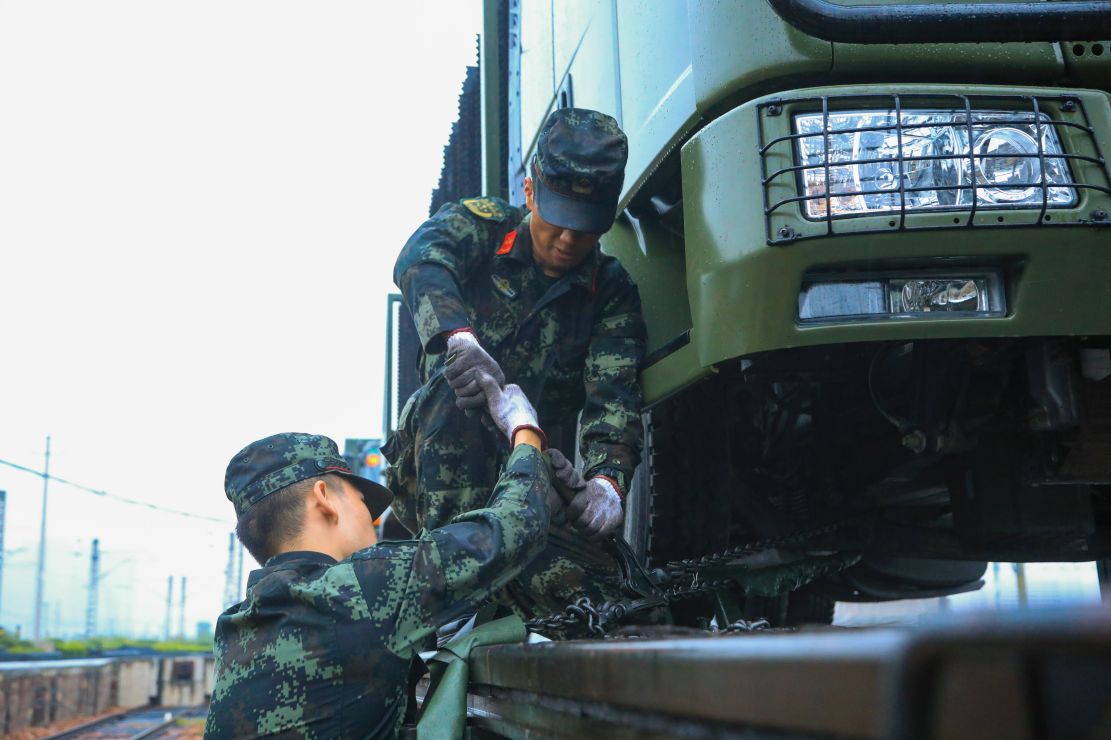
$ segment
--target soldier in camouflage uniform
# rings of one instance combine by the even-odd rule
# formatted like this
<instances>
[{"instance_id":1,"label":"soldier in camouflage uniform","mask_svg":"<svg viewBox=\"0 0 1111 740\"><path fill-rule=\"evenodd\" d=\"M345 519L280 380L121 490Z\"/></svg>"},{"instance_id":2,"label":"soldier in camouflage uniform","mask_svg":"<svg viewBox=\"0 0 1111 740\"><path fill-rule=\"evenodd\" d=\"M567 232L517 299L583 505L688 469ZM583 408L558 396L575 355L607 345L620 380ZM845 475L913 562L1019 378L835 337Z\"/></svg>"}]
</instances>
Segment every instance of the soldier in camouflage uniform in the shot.
<instances>
[{"instance_id":1,"label":"soldier in camouflage uniform","mask_svg":"<svg viewBox=\"0 0 1111 740\"><path fill-rule=\"evenodd\" d=\"M436 628L473 609L494 590L506 583L544 546L548 524L548 497L552 495L547 462L538 448L542 436L527 400L514 385L502 391L489 379L490 408L500 432L514 445L488 506L462 515L446 526L421 533L417 540L376 542L373 521L390 503L387 489L351 473L332 440L317 435L279 434L253 443L232 458L224 485L240 519L236 530L254 557L265 565L250 576L245 600L218 617L215 641L215 684L205 730L206 738L273 736L305 738L396 737L405 716L408 678L416 654Z\"/></svg>"},{"instance_id":2,"label":"soldier in camouflage uniform","mask_svg":"<svg viewBox=\"0 0 1111 740\"><path fill-rule=\"evenodd\" d=\"M621 597L614 561L590 544L615 531L622 521L622 498L628 490L642 444L638 367L644 353L645 331L637 288L619 262L599 251L599 237L612 226L627 160L627 140L612 117L593 111L563 108L552 113L543 126L525 186L526 208L517 208L498 198L478 198L447 204L415 232L398 256L393 275L413 316L422 345L422 385L403 409L398 430L383 450L393 466L388 473L397 517L414 532L483 506L504 454L504 445L483 426L481 415L470 411L484 402L471 376L480 370L520 385L535 405L552 447L571 453L574 448L578 416L583 467L580 489L565 512L573 528L552 528L549 550L535 559L506 601L526 618L560 609L582 594L600 602Z\"/></svg>"}]
</instances>

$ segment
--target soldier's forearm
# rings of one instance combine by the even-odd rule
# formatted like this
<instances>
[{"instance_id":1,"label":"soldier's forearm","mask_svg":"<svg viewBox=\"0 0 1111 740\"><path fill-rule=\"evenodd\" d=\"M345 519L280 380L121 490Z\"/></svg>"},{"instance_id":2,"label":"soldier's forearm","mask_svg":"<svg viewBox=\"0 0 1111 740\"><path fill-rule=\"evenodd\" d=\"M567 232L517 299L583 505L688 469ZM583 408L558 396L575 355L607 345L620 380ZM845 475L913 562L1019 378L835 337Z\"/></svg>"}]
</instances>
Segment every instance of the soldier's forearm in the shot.
<instances>
[{"instance_id":1,"label":"soldier's forearm","mask_svg":"<svg viewBox=\"0 0 1111 740\"><path fill-rule=\"evenodd\" d=\"M488 506L458 516L450 524L423 535L435 543L435 554L425 559L436 564L438 575L433 579L415 579L410 597L423 611L420 623L433 626L445 623L470 609L514 578L521 570L546 544L548 525L547 494L550 488L547 464L538 449L523 443L513 450ZM418 643L424 633L406 633L394 649L400 655Z\"/></svg>"},{"instance_id":2,"label":"soldier's forearm","mask_svg":"<svg viewBox=\"0 0 1111 740\"><path fill-rule=\"evenodd\" d=\"M485 538L484 548L490 549L486 557L510 560L527 559L528 555L521 552L532 545L531 540L546 537L549 515L547 502L550 483L548 464L537 445L518 444L514 448L494 489L488 507L461 514L445 530L459 523L482 523L491 529L492 535ZM519 430L517 437L530 430ZM500 552L494 552L491 548L497 548Z\"/></svg>"},{"instance_id":3,"label":"soldier's forearm","mask_svg":"<svg viewBox=\"0 0 1111 740\"><path fill-rule=\"evenodd\" d=\"M426 263L421 263L407 270L401 277L401 286L403 298L412 315L422 345L429 354L438 354L444 350L445 333L468 326L469 320L459 287L450 271L441 265Z\"/></svg>"}]
</instances>

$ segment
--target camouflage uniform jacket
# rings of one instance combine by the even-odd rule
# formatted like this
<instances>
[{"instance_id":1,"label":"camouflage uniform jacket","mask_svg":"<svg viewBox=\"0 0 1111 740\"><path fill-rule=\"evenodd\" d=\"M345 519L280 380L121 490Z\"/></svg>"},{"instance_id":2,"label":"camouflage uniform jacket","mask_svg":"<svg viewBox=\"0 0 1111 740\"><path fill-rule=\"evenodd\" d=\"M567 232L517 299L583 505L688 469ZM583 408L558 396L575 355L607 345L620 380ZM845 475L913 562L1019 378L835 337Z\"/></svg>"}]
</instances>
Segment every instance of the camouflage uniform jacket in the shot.
<instances>
[{"instance_id":1,"label":"camouflage uniform jacket","mask_svg":"<svg viewBox=\"0 0 1111 740\"><path fill-rule=\"evenodd\" d=\"M500 364L508 381L520 385L537 410L540 423L554 445L572 454L577 415L581 408L581 448L586 478L603 473L615 479L625 494L639 459L642 441L638 368L644 354L645 330L637 288L619 262L596 249L579 265L554 282L534 266L527 211L495 198L479 198L446 204L411 236L396 261L394 277L413 316L425 354L422 369L424 382L441 362L445 331L471 326L488 353Z\"/></svg>"},{"instance_id":2,"label":"camouflage uniform jacket","mask_svg":"<svg viewBox=\"0 0 1111 740\"><path fill-rule=\"evenodd\" d=\"M318 552L287 552L274 557L251 575L245 601L225 611L218 619L215 640L216 672L212 702L205 729L206 738L270 736L288 738L396 737L405 713L408 674L413 659L427 637L440 626L466 613L512 578L545 545L548 520L546 497L550 484L545 460L535 448L521 445L514 450L495 489L490 506L458 517L452 524L407 541L388 541L357 552L341 562Z\"/></svg>"}]
</instances>

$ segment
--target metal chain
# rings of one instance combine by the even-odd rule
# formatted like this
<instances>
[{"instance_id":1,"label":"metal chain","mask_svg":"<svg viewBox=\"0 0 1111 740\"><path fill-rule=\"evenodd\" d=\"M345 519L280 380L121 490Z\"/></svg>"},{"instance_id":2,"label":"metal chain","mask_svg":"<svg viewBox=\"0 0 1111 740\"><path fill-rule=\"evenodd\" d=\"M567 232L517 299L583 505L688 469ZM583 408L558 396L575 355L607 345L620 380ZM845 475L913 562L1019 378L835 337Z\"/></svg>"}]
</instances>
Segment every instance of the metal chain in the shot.
<instances>
[{"instance_id":1,"label":"metal chain","mask_svg":"<svg viewBox=\"0 0 1111 740\"><path fill-rule=\"evenodd\" d=\"M767 619L761 618L751 621L740 619L730 624L723 628L720 628L716 631L724 633L733 633L742 632L746 633L766 630L772 626Z\"/></svg>"},{"instance_id":2,"label":"metal chain","mask_svg":"<svg viewBox=\"0 0 1111 740\"><path fill-rule=\"evenodd\" d=\"M600 637L605 635L603 614L593 603L589 597L583 596L567 606L562 612L543 617L530 620L525 623L527 629L531 631L550 630L564 630L581 624L585 626L589 634Z\"/></svg>"},{"instance_id":3,"label":"metal chain","mask_svg":"<svg viewBox=\"0 0 1111 740\"><path fill-rule=\"evenodd\" d=\"M827 534L847 525L848 520L730 548L698 558L668 561L661 569L673 579L689 576L691 580L685 585L675 585L661 589L660 598L666 603L703 596L732 585L731 579L702 580L702 571L708 567L726 565L740 557L749 557L790 545L798 545L819 536ZM615 603L607 602L598 607L585 595L569 605L561 612L526 621L526 628L532 631L565 630L583 625L591 636L606 637L606 627L632 614L659 606L659 600L627 599ZM756 631L769 627L767 620L760 619L752 622L741 620L718 630L724 632Z\"/></svg>"},{"instance_id":4,"label":"metal chain","mask_svg":"<svg viewBox=\"0 0 1111 740\"><path fill-rule=\"evenodd\" d=\"M829 534L846 525L847 520L796 532L776 538L771 538L731 548L697 558L669 561L662 567L671 576L687 574L697 575L704 568L717 565L725 565L741 557L748 557L791 545L798 545L822 535Z\"/></svg>"}]
</instances>

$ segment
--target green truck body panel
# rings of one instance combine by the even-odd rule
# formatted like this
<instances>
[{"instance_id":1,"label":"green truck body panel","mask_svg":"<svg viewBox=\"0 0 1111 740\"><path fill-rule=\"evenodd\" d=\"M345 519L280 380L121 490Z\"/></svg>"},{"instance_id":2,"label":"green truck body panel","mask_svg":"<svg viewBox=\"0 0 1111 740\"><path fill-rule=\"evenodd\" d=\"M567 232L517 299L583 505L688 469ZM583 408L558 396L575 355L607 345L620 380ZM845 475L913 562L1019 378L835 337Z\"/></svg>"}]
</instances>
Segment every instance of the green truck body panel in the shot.
<instances>
[{"instance_id":1,"label":"green truck body panel","mask_svg":"<svg viewBox=\"0 0 1111 740\"><path fill-rule=\"evenodd\" d=\"M556 107L594 108L614 116L629 136L629 157L617 221L601 241L638 283L649 337L642 377L648 434L643 464L630 492L625 535L652 567L865 514L876 517L874 526L837 528L808 542L815 552L865 552L860 564L817 584L810 597L879 600L940 595L975 588L986 560L1084 560L1111 555L1111 214L1111 41L1089 40L1106 28L1095 0L1055 8L1072 25L1030 24L1047 15L1028 0L950 3L888 0L487 0L482 58L502 65L483 74L487 191L522 203L521 187L542 121ZM817 281L879 281L906 277L853 317L841 307L864 305L860 285L839 287L814 300L826 318L803 320L800 292ZM1086 40L922 44L919 39L972 38L964 24L990 23L992 13L1021 20L990 27L996 38L1051 38L1056 29L1091 29ZM946 301L968 288L1005 302L976 317ZM916 309L900 311L906 289L934 292L938 275L953 281ZM812 116L866 110L873 122L825 121ZM1006 196L1022 187L1037 187L1046 200L1023 194L1017 207ZM932 17L936 26L906 22L945 4ZM877 27L912 43L882 43ZM965 121L932 115L946 111L974 113ZM1048 171L1057 185L1024 179ZM1030 113L1027 119L997 117L995 111ZM841 19L837 34L815 21ZM810 115L806 130L796 129L796 114ZM920 211L907 197L926 191ZM895 114L929 110L921 120Z\"/></svg>"},{"instance_id":2,"label":"green truck body panel","mask_svg":"<svg viewBox=\"0 0 1111 740\"><path fill-rule=\"evenodd\" d=\"M539 127L570 82L575 106L598 109L615 116L630 135L630 154L625 192L627 202L691 132L732 106L766 93L829 84L882 80L1039 85L1062 84L1066 79L1085 87L1106 87L1111 76L1111 55L1073 54L1071 43L854 45L819 41L785 24L763 0L691 0L685 3L677 0L522 0L519 4L521 162L529 161Z\"/></svg>"},{"instance_id":3,"label":"green truck body panel","mask_svg":"<svg viewBox=\"0 0 1111 740\"><path fill-rule=\"evenodd\" d=\"M889 214L840 220L838 229L884 229L847 236L817 238L770 248L766 242L756 125L756 100L734 109L702 129L682 148L684 203L695 205L686 211L686 279L692 319L691 339L701 365L707 366L734 357L777 349L838 342L969 337L1111 334L1111 229L1098 226L1033 226L1039 209L1010 211L984 210L975 215L977 227L901 232L886 225L898 218ZM1004 270L1008 309L1005 318L888 320L801 327L797 321L799 293L804 273L850 269L868 272L894 268L922 270L958 265ZM1054 96L1067 93L1082 99L1098 138L1111 142L1111 99L1105 93L1089 91L1037 90L1038 95ZM1097 191L1083 191L1075 208L1050 210L1053 224L1079 223L1089 219L1092 210L1111 208L1111 198ZM957 87L877 87L798 90L798 97L872 93L957 92ZM784 215L773 218L772 229L789 226L801 233L824 234L825 221L806 221L795 204L781 209ZM958 212L908 213L907 226L952 226ZM1032 92L1029 88L959 88L967 94L1020 94ZM1102 171L1087 165L1074 174L1077 179L1106 185ZM791 118L790 96L783 95L784 113L771 120L786 128ZM651 284L643 296L648 306L656 302ZM773 130L768 137L789 132Z\"/></svg>"},{"instance_id":4,"label":"green truck body panel","mask_svg":"<svg viewBox=\"0 0 1111 740\"><path fill-rule=\"evenodd\" d=\"M1111 52L1101 57L1070 43L859 45L829 43L809 36L782 22L767 3L708 0L645 3L634 0L523 0L520 9L521 163L529 160L541 122L559 101L560 91L573 90L573 104L614 114L631 136L623 208L651 188L652 179L681 165L686 239L647 223L621 218L604 241L606 251L619 257L639 284L649 327L649 353L690 329L691 345L674 350L682 356L645 368L646 401L652 402L685 386L715 363L754 352L832 342L951 337L1109 333L1106 291L1094 289L1107 279L1109 251L1099 246L1111 233L1097 228L1068 230L972 229L930 233L868 233L771 249L765 244L755 110L760 101L829 94L910 92L1081 95L1100 142L1111 149L1111 118L1105 93L1049 86L1079 79L1089 85L1111 87ZM803 328L794 321L802 275L819 267L939 266L959 255L971 264L1007 269L1009 314L986 329L983 320L897 321ZM1075 209L1051 211L1051 218L1078 221L1108 202L1105 196L1086 190ZM804 234L823 226L804 220L797 207L777 211L776 228L787 224ZM888 216L843 219L840 229L873 229ZM1038 214L1036 209L1003 212L1005 223L1029 221ZM911 216L913 223L951 222L954 213ZM794 196L794 182L782 178L770 195ZM1066 295L1034 286L1064 282L1072 286ZM1000 211L982 211L976 223L996 222ZM1096 182L1103 176L1090 168L1076 177ZM1068 130L1063 132L1066 150L1073 144ZM790 109L777 122L789 127ZM866 80L872 84L830 86Z\"/></svg>"},{"instance_id":5,"label":"green truck body panel","mask_svg":"<svg viewBox=\"0 0 1111 740\"><path fill-rule=\"evenodd\" d=\"M1059 81L1066 70L1064 57L1057 43L871 45L836 44L816 39L782 22L766 2L733 2L729 0L700 0L689 3L689 21L692 44L692 69L697 109L712 113L725 103L748 99L767 91L809 86L817 82L850 82L883 80L943 82L952 80L1051 84ZM1092 58L1083 60L1093 68Z\"/></svg>"},{"instance_id":6,"label":"green truck body panel","mask_svg":"<svg viewBox=\"0 0 1111 740\"><path fill-rule=\"evenodd\" d=\"M687 344L642 371L642 384L645 404L650 405L697 382L712 372L712 367L703 364L698 356L698 344Z\"/></svg>"}]
</instances>

